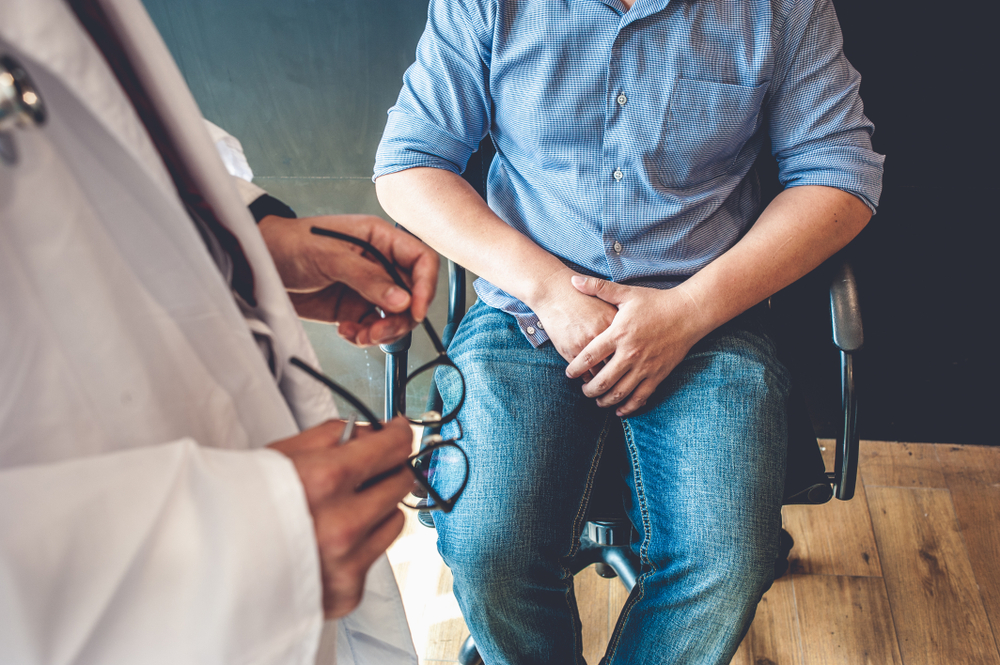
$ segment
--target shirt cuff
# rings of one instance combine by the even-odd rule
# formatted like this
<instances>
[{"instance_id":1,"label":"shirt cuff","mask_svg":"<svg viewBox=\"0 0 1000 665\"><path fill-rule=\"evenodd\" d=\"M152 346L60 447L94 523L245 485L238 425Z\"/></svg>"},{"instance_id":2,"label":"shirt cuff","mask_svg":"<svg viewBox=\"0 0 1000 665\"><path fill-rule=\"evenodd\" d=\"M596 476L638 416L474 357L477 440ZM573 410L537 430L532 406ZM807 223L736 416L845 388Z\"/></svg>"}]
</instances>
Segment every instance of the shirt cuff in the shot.
<instances>
[{"instance_id":1,"label":"shirt cuff","mask_svg":"<svg viewBox=\"0 0 1000 665\"><path fill-rule=\"evenodd\" d=\"M281 201L273 197L268 194L264 193L247 206L258 224L266 216L271 215L291 219L297 218L297 216L291 208Z\"/></svg>"}]
</instances>

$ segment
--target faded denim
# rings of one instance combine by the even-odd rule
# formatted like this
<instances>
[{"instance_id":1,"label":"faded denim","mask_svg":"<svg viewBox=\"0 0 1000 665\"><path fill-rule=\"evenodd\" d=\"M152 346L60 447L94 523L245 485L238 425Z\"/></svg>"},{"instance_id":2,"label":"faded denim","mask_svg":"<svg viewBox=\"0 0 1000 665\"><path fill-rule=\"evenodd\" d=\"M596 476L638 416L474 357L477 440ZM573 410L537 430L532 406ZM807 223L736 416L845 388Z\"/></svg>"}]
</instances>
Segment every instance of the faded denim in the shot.
<instances>
[{"instance_id":1,"label":"faded denim","mask_svg":"<svg viewBox=\"0 0 1000 665\"><path fill-rule=\"evenodd\" d=\"M624 427L628 459L626 508L638 535L631 544L643 564L638 581L620 616L603 663L728 664L752 620L758 601L771 582L777 551L785 461L788 378L756 313L744 314L702 340L664 382L642 412L622 420L582 395L579 381L565 378L566 363L549 343L536 349L524 338L514 318L477 301L465 317L448 353L465 374L468 392L461 416L465 431L461 444L471 459L470 483L451 514L435 513L439 550L454 575L454 592L486 664L546 665L583 663L580 624L568 562L577 549L595 471L610 427ZM459 480L444 456L434 462L434 481L443 493ZM447 406L457 398L457 386L439 385Z\"/></svg>"}]
</instances>

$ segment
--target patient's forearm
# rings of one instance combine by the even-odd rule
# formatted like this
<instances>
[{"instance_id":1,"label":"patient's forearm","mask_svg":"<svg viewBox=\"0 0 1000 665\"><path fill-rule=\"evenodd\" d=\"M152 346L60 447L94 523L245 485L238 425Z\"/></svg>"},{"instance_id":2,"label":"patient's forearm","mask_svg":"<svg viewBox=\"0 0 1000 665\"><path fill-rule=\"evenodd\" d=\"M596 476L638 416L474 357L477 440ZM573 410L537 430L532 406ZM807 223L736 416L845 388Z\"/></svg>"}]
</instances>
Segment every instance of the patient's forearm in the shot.
<instances>
[{"instance_id":1,"label":"patient's forearm","mask_svg":"<svg viewBox=\"0 0 1000 665\"><path fill-rule=\"evenodd\" d=\"M767 207L750 230L735 246L678 287L697 303L703 319L702 326L706 332L713 329L805 275L843 247L861 231L871 217L871 211L859 198L838 189L818 186L803 186L786 189Z\"/></svg>"},{"instance_id":2,"label":"patient's forearm","mask_svg":"<svg viewBox=\"0 0 1000 665\"><path fill-rule=\"evenodd\" d=\"M459 176L451 172L434 168L414 168L379 177L376 181L376 190L381 205L392 218L439 252L493 283L530 306L547 296L549 287L570 288L568 279L553 279L557 274L569 272L560 260L497 217L473 188Z\"/></svg>"}]
</instances>

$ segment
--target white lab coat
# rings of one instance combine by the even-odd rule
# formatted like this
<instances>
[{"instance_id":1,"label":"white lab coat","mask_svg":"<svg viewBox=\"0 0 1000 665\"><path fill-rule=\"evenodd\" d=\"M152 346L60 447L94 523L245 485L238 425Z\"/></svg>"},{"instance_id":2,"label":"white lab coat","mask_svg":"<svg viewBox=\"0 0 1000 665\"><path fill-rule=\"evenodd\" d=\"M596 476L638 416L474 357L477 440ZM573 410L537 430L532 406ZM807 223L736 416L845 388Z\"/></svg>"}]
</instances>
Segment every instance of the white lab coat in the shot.
<instances>
[{"instance_id":1,"label":"white lab coat","mask_svg":"<svg viewBox=\"0 0 1000 665\"><path fill-rule=\"evenodd\" d=\"M334 410L327 392L286 363L294 355L317 362L249 213L218 157L196 105L155 29L138 0L101 0L156 104L160 105L182 158L219 217L238 238L254 270L258 307L242 314L180 202L161 160L105 62L62 0L0 0L0 54L14 57L25 67L49 110L46 124L4 132L0 147L0 664L193 663L385 664L417 662L394 580L384 557L372 568L363 605L344 621L323 623L316 542L302 487L288 459L262 446L326 419ZM272 375L258 347L263 338L278 363Z\"/></svg>"}]
</instances>

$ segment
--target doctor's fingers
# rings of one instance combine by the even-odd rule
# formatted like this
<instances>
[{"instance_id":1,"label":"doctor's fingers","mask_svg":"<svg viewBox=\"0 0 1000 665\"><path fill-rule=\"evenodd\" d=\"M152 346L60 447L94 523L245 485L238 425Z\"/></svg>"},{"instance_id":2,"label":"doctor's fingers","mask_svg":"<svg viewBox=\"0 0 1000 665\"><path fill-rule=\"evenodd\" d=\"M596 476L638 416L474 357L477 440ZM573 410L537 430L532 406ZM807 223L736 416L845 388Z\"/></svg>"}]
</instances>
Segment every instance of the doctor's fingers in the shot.
<instances>
[{"instance_id":1,"label":"doctor's fingers","mask_svg":"<svg viewBox=\"0 0 1000 665\"><path fill-rule=\"evenodd\" d=\"M351 548L342 551L332 545L327 530L337 530L337 521L334 516L324 516L316 521L317 535L322 573L324 611L327 619L342 617L352 611L361 602L366 575L372 564L381 556L400 534L404 525L404 517L401 509L396 508Z\"/></svg>"},{"instance_id":2,"label":"doctor's fingers","mask_svg":"<svg viewBox=\"0 0 1000 665\"><path fill-rule=\"evenodd\" d=\"M344 424L338 421L329 421L289 439L278 442L271 447L289 456L301 481L310 507L316 506L332 497L351 497L362 483L375 476L403 466L412 447L412 431L404 419L398 418L385 424L382 431L376 433L368 428L361 428L350 443L337 447Z\"/></svg>"},{"instance_id":3,"label":"doctor's fingers","mask_svg":"<svg viewBox=\"0 0 1000 665\"><path fill-rule=\"evenodd\" d=\"M399 339L414 328L418 323L408 314L389 314L384 318L366 317L360 322L338 322L338 334L345 340L358 347L368 347L377 344L389 344Z\"/></svg>"},{"instance_id":4,"label":"doctor's fingers","mask_svg":"<svg viewBox=\"0 0 1000 665\"><path fill-rule=\"evenodd\" d=\"M380 218L368 215L338 215L310 218L314 225L349 235L369 243L394 265L412 292L412 301L403 300L393 289L395 284L374 257L365 255L362 249L345 241L326 238L322 243L313 243L310 247L310 254L319 271L327 275L328 280L343 282L364 295L369 301L390 312L400 312L410 308L417 321L422 320L436 289L439 258L436 252L414 236L390 225ZM372 267L358 261L368 261L378 269L372 273ZM349 248L354 257L343 254L344 248Z\"/></svg>"},{"instance_id":5,"label":"doctor's fingers","mask_svg":"<svg viewBox=\"0 0 1000 665\"><path fill-rule=\"evenodd\" d=\"M328 596L340 603L347 599L346 612L357 602L366 571L379 555L383 553L401 532L404 519L398 503L413 487L413 478L408 470L402 469L397 473L362 491L334 496L311 508L319 551L324 568L324 583L328 588ZM325 603L328 612L335 611L330 603Z\"/></svg>"},{"instance_id":6,"label":"doctor's fingers","mask_svg":"<svg viewBox=\"0 0 1000 665\"><path fill-rule=\"evenodd\" d=\"M395 314L377 310L374 306L352 290L344 286L344 294L338 298L335 318L338 334L347 341L357 346L367 346L395 341L418 325L409 312Z\"/></svg>"},{"instance_id":7,"label":"doctor's fingers","mask_svg":"<svg viewBox=\"0 0 1000 665\"><path fill-rule=\"evenodd\" d=\"M360 429L348 443L335 449L322 452L325 464L317 465L318 476L311 479L318 481L318 489L329 495L343 498L364 490L362 486L377 487L387 482L392 487L405 487L407 483L412 484L414 478L405 469L413 444L413 432L408 422L400 416L383 424L382 429L377 431L372 428ZM400 498L409 490L399 492Z\"/></svg>"},{"instance_id":8,"label":"doctor's fingers","mask_svg":"<svg viewBox=\"0 0 1000 665\"><path fill-rule=\"evenodd\" d=\"M376 530L399 509L399 503L414 487L413 475L407 468L403 468L365 489L331 496L312 509L317 525L318 534L321 526L325 527L323 547L332 556L345 556L365 543Z\"/></svg>"},{"instance_id":9,"label":"doctor's fingers","mask_svg":"<svg viewBox=\"0 0 1000 665\"><path fill-rule=\"evenodd\" d=\"M419 322L426 317L429 306L435 295L440 261L438 253L417 238L394 228L393 232L399 235L393 246L393 259L410 274L412 297L410 311L414 319Z\"/></svg>"},{"instance_id":10,"label":"doctor's fingers","mask_svg":"<svg viewBox=\"0 0 1000 665\"><path fill-rule=\"evenodd\" d=\"M268 447L289 456L308 451L329 448L337 444L345 426L345 421L332 419L324 422L319 425L282 440L271 443Z\"/></svg>"},{"instance_id":11,"label":"doctor's fingers","mask_svg":"<svg viewBox=\"0 0 1000 665\"><path fill-rule=\"evenodd\" d=\"M412 300L411 294L412 286L408 281L409 275L403 269L398 271L407 288L399 287L381 264L372 259L353 252L341 253L332 252L319 258L319 268L331 283L340 283L357 293L363 300L388 312L397 313L405 311L410 308Z\"/></svg>"},{"instance_id":12,"label":"doctor's fingers","mask_svg":"<svg viewBox=\"0 0 1000 665\"><path fill-rule=\"evenodd\" d=\"M437 252L414 236L400 228L381 223L372 226L368 240L399 268L410 285L413 298L410 308L415 320L420 321L426 316L427 308L435 293L440 260Z\"/></svg>"}]
</instances>

